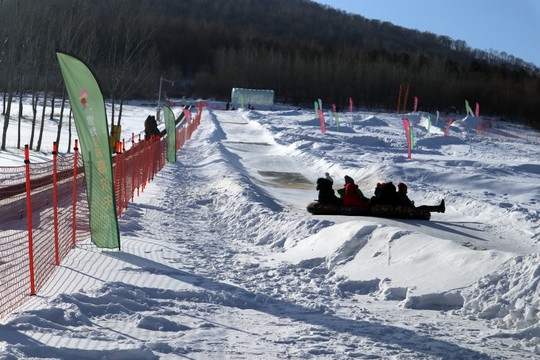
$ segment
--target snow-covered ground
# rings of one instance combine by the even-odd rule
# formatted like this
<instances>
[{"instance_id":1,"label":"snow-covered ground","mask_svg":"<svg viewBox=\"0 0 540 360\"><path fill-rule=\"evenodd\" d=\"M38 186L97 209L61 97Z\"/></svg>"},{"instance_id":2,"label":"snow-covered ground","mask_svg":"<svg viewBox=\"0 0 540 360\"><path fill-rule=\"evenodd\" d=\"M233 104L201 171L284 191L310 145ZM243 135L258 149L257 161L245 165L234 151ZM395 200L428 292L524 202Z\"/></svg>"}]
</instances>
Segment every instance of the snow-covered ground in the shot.
<instances>
[{"instance_id":1,"label":"snow-covered ground","mask_svg":"<svg viewBox=\"0 0 540 360\"><path fill-rule=\"evenodd\" d=\"M468 117L454 122L445 138L446 121L423 113L407 114L416 135L412 158L408 160L402 116L386 112L340 113L340 128L327 120L327 134L322 134L313 110L280 106L274 110L228 111L205 108L200 127L179 154L177 163L167 165L120 217L122 251L99 250L90 243L77 245L44 288L0 324L0 359L280 359L515 359L540 357L540 144L522 139L500 140L476 135L478 118ZM314 182L328 170L337 190L346 174L354 178L366 196L371 196L377 182L405 182L415 204L435 205L445 198L446 213L433 213L430 221L338 216L312 216L305 209L306 204L317 198ZM144 118L156 110L148 105L132 104L124 108L123 134L127 138L142 131ZM20 165L20 153L11 148L0 154L0 166ZM44 146L44 152L33 157L46 159L52 145ZM538 134L525 128L518 129L534 140ZM46 122L51 134L56 133L56 121ZM511 124L496 124L516 133Z\"/></svg>"}]
</instances>

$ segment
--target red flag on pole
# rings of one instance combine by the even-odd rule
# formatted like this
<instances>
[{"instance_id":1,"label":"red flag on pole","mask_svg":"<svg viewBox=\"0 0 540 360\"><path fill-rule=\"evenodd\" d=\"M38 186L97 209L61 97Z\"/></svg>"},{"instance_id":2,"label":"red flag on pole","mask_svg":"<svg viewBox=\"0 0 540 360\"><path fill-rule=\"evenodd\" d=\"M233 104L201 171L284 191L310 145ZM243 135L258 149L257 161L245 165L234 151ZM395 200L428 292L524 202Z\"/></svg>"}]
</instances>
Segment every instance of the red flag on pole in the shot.
<instances>
[{"instance_id":1,"label":"red flag on pole","mask_svg":"<svg viewBox=\"0 0 540 360\"><path fill-rule=\"evenodd\" d=\"M404 125L406 138L407 139L408 153L408 157L410 160L411 156L411 135L410 137L411 132L410 127L410 123L408 119L404 118L402 120Z\"/></svg>"},{"instance_id":2,"label":"red flag on pole","mask_svg":"<svg viewBox=\"0 0 540 360\"><path fill-rule=\"evenodd\" d=\"M445 130L444 135L446 137L448 133L450 127L453 121L453 120L454 119L450 118L447 126Z\"/></svg>"},{"instance_id":3,"label":"red flag on pole","mask_svg":"<svg viewBox=\"0 0 540 360\"><path fill-rule=\"evenodd\" d=\"M188 124L192 123L191 122L191 112L187 109L185 109L183 110L185 118Z\"/></svg>"},{"instance_id":4,"label":"red flag on pole","mask_svg":"<svg viewBox=\"0 0 540 360\"><path fill-rule=\"evenodd\" d=\"M321 128L321 132L324 133L326 132L325 125L325 120L323 112L319 109L318 110L318 114L320 121Z\"/></svg>"}]
</instances>

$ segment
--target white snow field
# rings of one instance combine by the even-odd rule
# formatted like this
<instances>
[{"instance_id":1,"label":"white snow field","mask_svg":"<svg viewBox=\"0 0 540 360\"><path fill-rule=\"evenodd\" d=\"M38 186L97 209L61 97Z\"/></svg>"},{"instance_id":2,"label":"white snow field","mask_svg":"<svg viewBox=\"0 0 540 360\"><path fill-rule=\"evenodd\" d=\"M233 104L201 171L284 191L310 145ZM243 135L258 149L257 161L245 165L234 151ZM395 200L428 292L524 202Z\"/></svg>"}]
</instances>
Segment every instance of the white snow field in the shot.
<instances>
[{"instance_id":1,"label":"white snow field","mask_svg":"<svg viewBox=\"0 0 540 360\"><path fill-rule=\"evenodd\" d=\"M340 113L339 128L327 118L325 135L313 110L275 105L273 110L204 110L200 127L178 155L178 162L168 164L119 218L122 251L100 250L91 243L78 244L58 268L43 290L6 318L0 324L0 359L390 359L540 359L540 147L536 131L503 122L494 123L514 136L510 138L480 136L475 132L480 118L461 117L451 125L448 136L443 136L447 122L432 114L430 127L427 113L401 114L364 111ZM371 197L377 182L405 182L416 204L434 205L445 199L446 213L433 213L430 221L351 216L313 216L306 211L306 205L318 197L314 182L326 172L333 177L335 190L344 185L344 175L352 176L366 196ZM148 105L133 103L124 109L123 134L140 133L145 117L156 110ZM22 165L19 152L11 147L0 153L0 166ZM415 135L412 159L408 159L402 116L409 119ZM48 159L51 145L33 159ZM52 135L56 132L56 122L46 122Z\"/></svg>"}]
</instances>

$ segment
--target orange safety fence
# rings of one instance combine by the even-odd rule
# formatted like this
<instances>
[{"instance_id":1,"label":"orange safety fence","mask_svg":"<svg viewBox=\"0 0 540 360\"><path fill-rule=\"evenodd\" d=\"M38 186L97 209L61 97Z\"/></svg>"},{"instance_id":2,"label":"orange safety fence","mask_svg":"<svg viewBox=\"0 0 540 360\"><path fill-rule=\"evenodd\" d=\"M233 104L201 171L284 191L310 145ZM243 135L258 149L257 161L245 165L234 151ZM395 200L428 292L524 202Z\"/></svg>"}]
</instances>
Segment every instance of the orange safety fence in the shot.
<instances>
[{"instance_id":1,"label":"orange safety fence","mask_svg":"<svg viewBox=\"0 0 540 360\"><path fill-rule=\"evenodd\" d=\"M477 130L477 134L499 140L509 140L530 142L537 143L539 142L539 136L538 132L531 132L521 131L517 129L513 130L496 127L495 128L493 120L485 119L478 123Z\"/></svg>"},{"instance_id":2,"label":"orange safety fence","mask_svg":"<svg viewBox=\"0 0 540 360\"><path fill-rule=\"evenodd\" d=\"M78 152L76 140L74 154L58 155L54 145L53 160L41 163L29 163L27 146L25 166L0 167L0 317L4 317L23 303L28 296L38 293L62 261L76 244L90 239L89 214L82 157ZM143 191L145 187L166 164L166 137L136 142L133 134L131 149L125 150L125 141L118 148L113 160L117 214L119 218L132 200ZM181 149L200 123L202 106L199 106L199 112L191 121L184 124L176 132L176 150Z\"/></svg>"},{"instance_id":3,"label":"orange safety fence","mask_svg":"<svg viewBox=\"0 0 540 360\"><path fill-rule=\"evenodd\" d=\"M0 316L4 315L20 305L27 295L33 295L42 288L54 269L68 253L74 241L79 242L90 238L88 219L89 212L84 181L83 162L76 152L68 156L54 156L54 160L41 163L27 163L23 166L15 167L1 167L0 176Z\"/></svg>"}]
</instances>

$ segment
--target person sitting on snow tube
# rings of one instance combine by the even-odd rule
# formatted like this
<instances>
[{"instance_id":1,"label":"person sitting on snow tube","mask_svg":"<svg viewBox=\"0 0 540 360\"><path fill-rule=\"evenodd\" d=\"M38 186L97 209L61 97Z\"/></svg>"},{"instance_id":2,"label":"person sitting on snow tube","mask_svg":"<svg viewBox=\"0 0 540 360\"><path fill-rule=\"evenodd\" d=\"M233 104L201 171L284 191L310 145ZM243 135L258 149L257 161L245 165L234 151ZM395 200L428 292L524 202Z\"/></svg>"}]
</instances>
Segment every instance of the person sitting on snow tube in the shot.
<instances>
[{"instance_id":1,"label":"person sitting on snow tube","mask_svg":"<svg viewBox=\"0 0 540 360\"><path fill-rule=\"evenodd\" d=\"M354 182L352 178L346 175L345 178L345 187L338 190L338 192L342 199L344 205L348 206L352 206L369 207L369 200L364 196L362 192Z\"/></svg>"},{"instance_id":2,"label":"person sitting on snow tube","mask_svg":"<svg viewBox=\"0 0 540 360\"><path fill-rule=\"evenodd\" d=\"M445 205L444 198L438 206L432 206L424 205L416 207L413 200L412 202L407 195L408 189L406 184L400 182L398 185L398 195L400 198L402 205L410 207L421 210L425 210L430 212L434 212L445 213Z\"/></svg>"},{"instance_id":3,"label":"person sitting on snow tube","mask_svg":"<svg viewBox=\"0 0 540 360\"><path fill-rule=\"evenodd\" d=\"M329 180L325 178L319 178L317 181L317 185L316 190L319 190L318 202L322 204L338 205L338 206L343 204L342 200L336 196L332 186L333 183Z\"/></svg>"},{"instance_id":4,"label":"person sitting on snow tube","mask_svg":"<svg viewBox=\"0 0 540 360\"><path fill-rule=\"evenodd\" d=\"M370 200L370 206L377 205L384 205L399 206L403 204L396 190L395 185L391 182L387 182L389 183L378 184L375 191L375 195Z\"/></svg>"}]
</instances>

